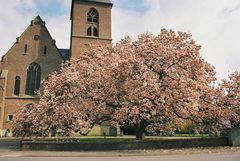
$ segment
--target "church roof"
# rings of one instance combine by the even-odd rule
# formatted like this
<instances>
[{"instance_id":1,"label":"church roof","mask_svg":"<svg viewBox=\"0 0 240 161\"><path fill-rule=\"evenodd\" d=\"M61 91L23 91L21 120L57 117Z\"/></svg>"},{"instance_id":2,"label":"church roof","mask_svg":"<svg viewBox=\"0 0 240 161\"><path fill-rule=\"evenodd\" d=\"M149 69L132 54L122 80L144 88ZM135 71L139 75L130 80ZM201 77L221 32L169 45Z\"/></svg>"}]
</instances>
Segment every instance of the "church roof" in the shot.
<instances>
[{"instance_id":1,"label":"church roof","mask_svg":"<svg viewBox=\"0 0 240 161\"><path fill-rule=\"evenodd\" d=\"M59 51L64 61L65 60L70 60L70 50L68 49L59 49Z\"/></svg>"}]
</instances>

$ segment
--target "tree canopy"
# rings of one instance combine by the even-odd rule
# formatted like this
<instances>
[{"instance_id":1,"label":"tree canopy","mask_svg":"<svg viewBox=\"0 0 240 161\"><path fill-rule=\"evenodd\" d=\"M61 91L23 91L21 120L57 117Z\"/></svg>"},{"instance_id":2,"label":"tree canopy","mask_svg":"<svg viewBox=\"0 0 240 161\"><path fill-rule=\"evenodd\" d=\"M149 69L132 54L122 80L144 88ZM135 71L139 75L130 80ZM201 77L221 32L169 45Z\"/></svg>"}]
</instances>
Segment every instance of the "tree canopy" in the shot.
<instances>
[{"instance_id":1,"label":"tree canopy","mask_svg":"<svg viewBox=\"0 0 240 161\"><path fill-rule=\"evenodd\" d=\"M53 128L61 131L61 135L68 135L73 131L82 134L87 134L95 124L99 124L110 119L113 124L122 126L126 125L131 126L136 130L136 139L142 139L145 131L152 133L159 131L174 131L186 120L191 120L196 130L208 129L212 128L215 133L220 126L228 121L228 117L223 117L223 111L229 114L231 125L235 126L239 125L239 73L237 72L231 75L229 80L225 80L222 84L217 87L213 86L214 81L216 80L214 67L208 63L201 57L200 52L201 47L192 39L190 34L183 32L175 32L171 30L162 29L159 35L155 36L151 34L147 33L140 35L137 40L133 41L128 37L124 38L113 47L92 47L87 51L80 54L78 59L73 59L63 64L59 73L54 73L42 82L42 92L39 92L40 98L39 103L24 108L17 112L13 124L13 131L15 135L28 135L37 134L47 136ZM229 108L232 111L230 115Z\"/></svg>"}]
</instances>

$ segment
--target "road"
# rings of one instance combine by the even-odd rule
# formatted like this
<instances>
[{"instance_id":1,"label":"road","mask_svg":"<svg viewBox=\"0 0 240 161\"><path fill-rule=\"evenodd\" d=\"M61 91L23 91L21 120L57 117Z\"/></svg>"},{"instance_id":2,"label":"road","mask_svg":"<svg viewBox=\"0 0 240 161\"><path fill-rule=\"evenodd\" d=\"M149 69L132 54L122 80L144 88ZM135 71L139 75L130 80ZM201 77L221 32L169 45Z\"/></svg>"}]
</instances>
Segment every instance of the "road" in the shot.
<instances>
[{"instance_id":1,"label":"road","mask_svg":"<svg viewBox=\"0 0 240 161\"><path fill-rule=\"evenodd\" d=\"M51 157L45 156L46 157L36 156L32 157L30 156L28 157L19 155L9 154L11 155L6 154L0 156L0 161L240 161L240 152L223 152L221 153L200 153L194 154L196 153L190 154L168 154L164 155L144 156L126 156L101 156L97 157L81 156L71 157L69 154L67 157L61 156L62 157L50 156Z\"/></svg>"}]
</instances>

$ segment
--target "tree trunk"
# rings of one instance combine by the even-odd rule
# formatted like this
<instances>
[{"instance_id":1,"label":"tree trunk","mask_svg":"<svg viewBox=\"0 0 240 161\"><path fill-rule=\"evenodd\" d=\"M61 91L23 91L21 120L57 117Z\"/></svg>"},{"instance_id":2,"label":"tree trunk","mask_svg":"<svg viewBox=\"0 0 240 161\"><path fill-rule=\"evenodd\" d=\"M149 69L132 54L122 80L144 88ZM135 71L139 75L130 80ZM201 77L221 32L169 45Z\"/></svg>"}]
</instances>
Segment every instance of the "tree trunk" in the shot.
<instances>
[{"instance_id":1,"label":"tree trunk","mask_svg":"<svg viewBox=\"0 0 240 161\"><path fill-rule=\"evenodd\" d=\"M139 124L139 125L136 126L136 133L135 131L136 136L136 140L143 140L145 137L145 132L144 134L146 127L147 127L149 123L145 120L141 120Z\"/></svg>"},{"instance_id":2,"label":"tree trunk","mask_svg":"<svg viewBox=\"0 0 240 161\"><path fill-rule=\"evenodd\" d=\"M144 130L140 129L137 129L136 132L136 140L144 140L145 136Z\"/></svg>"}]
</instances>

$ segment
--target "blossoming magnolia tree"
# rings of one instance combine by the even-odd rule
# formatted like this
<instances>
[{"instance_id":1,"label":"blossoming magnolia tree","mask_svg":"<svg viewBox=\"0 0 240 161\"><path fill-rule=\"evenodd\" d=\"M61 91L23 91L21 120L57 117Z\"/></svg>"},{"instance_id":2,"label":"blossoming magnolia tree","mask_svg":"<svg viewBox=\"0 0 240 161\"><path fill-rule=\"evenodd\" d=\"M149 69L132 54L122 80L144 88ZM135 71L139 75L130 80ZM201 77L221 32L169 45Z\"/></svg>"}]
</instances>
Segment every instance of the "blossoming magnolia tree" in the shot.
<instances>
[{"instance_id":1,"label":"blossoming magnolia tree","mask_svg":"<svg viewBox=\"0 0 240 161\"><path fill-rule=\"evenodd\" d=\"M52 129L60 131L60 135L65 136L69 135L72 132L78 132L84 135L88 133L95 124L100 124L104 121L109 119L109 114L112 110L105 106L105 101L109 94L108 90L111 88L111 84L109 85L111 78L107 70L112 58L109 54L110 52L106 49L99 47L83 54L77 59L62 64L61 71L58 73L54 73L42 82L42 96L39 92L40 98L39 104L34 104L28 107L23 108L16 112L15 118L13 122L13 132L15 136L35 135L48 136Z\"/></svg>"},{"instance_id":2,"label":"blossoming magnolia tree","mask_svg":"<svg viewBox=\"0 0 240 161\"><path fill-rule=\"evenodd\" d=\"M209 86L215 79L214 74L214 67L207 63L200 55L200 47L192 40L190 35L184 32L177 33L163 29L159 35L143 34L139 36L138 40L133 41L128 37L122 40L113 47L105 48L102 47L92 48L88 51L80 54L79 58L63 64L60 73L54 73L46 80L42 82L43 89L40 96L40 100L38 104L34 104L29 107L24 108L17 112L13 124L13 131L15 135L30 135L35 134L48 135L51 129L57 129L62 132L62 135L68 135L71 131L87 134L95 124L100 124L104 121L111 120L113 124L133 126L136 130L136 139L143 139L145 130L150 133L163 130L164 131L175 130L177 126L182 124L185 119L191 120L198 128L206 117L210 118L216 110L211 110L216 107L216 103L211 103L213 98L208 95L211 91L215 94L215 89ZM217 117L220 115L213 115Z\"/></svg>"},{"instance_id":3,"label":"blossoming magnolia tree","mask_svg":"<svg viewBox=\"0 0 240 161\"><path fill-rule=\"evenodd\" d=\"M199 98L199 105L198 121L193 122L194 130L202 132L209 132L210 135L215 135L219 136L222 130L226 128L225 123L227 121L228 117L228 110L223 108L221 103L220 102L222 98L222 93L221 89L217 86L215 86L205 89L201 96Z\"/></svg>"},{"instance_id":4,"label":"blossoming magnolia tree","mask_svg":"<svg viewBox=\"0 0 240 161\"><path fill-rule=\"evenodd\" d=\"M122 125L126 124L136 128L136 139L143 139L144 131L153 132L157 130L161 131L162 130L167 131L176 129L177 125L182 124L184 119L188 119L199 122L199 109L201 105L198 98L203 94L204 90L209 88L209 84L215 80L213 67L203 60L199 53L200 47L191 38L189 34L182 32L176 33L172 31L162 30L160 35L156 36L149 34L142 34L137 40L133 42L128 38L121 40L114 48L114 53L116 56L116 62L113 68L112 76L117 80L116 85L117 88L116 99L119 105L113 116L113 120Z\"/></svg>"},{"instance_id":5,"label":"blossoming magnolia tree","mask_svg":"<svg viewBox=\"0 0 240 161\"><path fill-rule=\"evenodd\" d=\"M239 71L233 72L235 73L230 74L229 78L222 81L221 85L220 83L220 88L223 94L221 100L219 100L220 103L223 109L228 111L228 113L223 114L228 116L227 117L230 122L230 127L240 127L240 73Z\"/></svg>"},{"instance_id":6,"label":"blossoming magnolia tree","mask_svg":"<svg viewBox=\"0 0 240 161\"><path fill-rule=\"evenodd\" d=\"M228 79L224 79L218 84L209 88L204 89L204 91L200 97L199 96L199 101L200 107L199 105L198 121L194 122L195 129L201 131L207 131L212 135L217 135L219 136L224 130L229 129L236 127L240 127L240 73L236 71L230 75Z\"/></svg>"}]
</instances>

